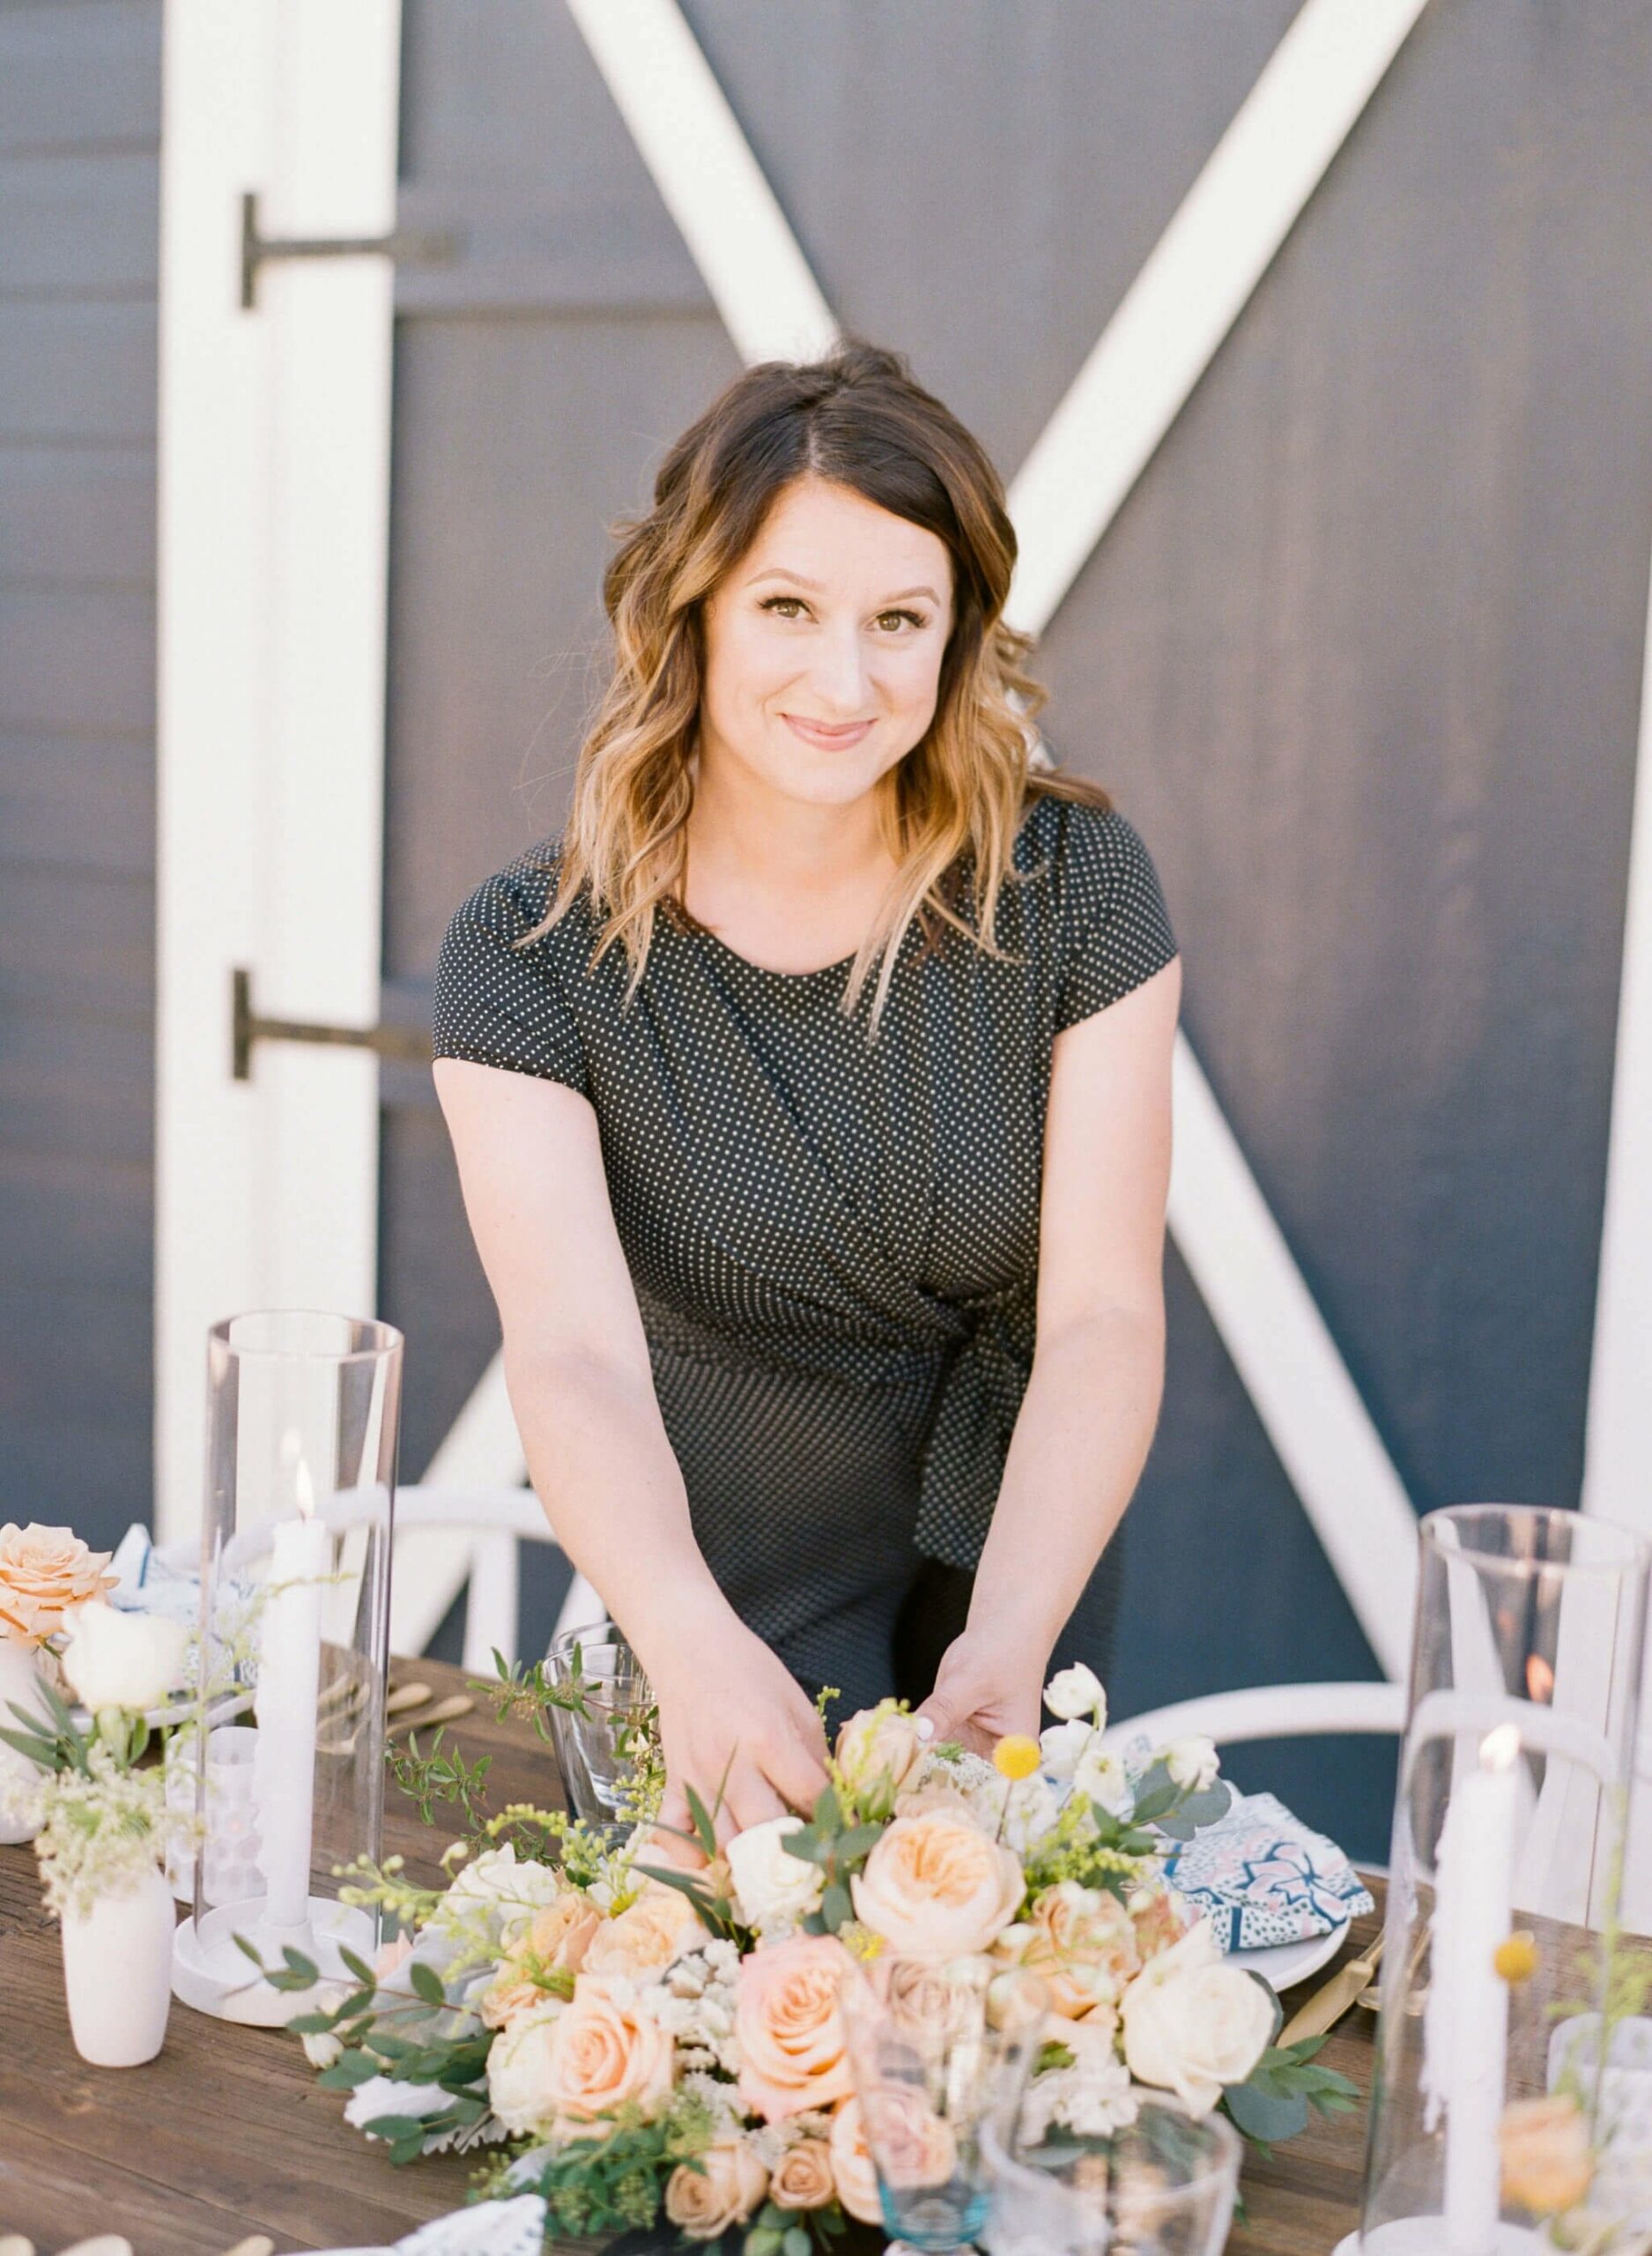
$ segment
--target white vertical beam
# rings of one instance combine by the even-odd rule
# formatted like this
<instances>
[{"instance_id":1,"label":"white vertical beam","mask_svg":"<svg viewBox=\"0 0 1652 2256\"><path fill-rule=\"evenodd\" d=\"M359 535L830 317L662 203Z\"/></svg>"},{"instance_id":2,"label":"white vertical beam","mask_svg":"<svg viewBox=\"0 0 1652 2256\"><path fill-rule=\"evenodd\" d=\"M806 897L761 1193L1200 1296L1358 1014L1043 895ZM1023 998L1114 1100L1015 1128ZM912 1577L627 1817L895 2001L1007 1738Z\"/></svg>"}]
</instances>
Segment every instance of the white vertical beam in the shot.
<instances>
[{"instance_id":1,"label":"white vertical beam","mask_svg":"<svg viewBox=\"0 0 1652 2256\"><path fill-rule=\"evenodd\" d=\"M259 1049L248 1083L231 1078L231 968L248 966L264 1013L370 1026L378 1017L391 310L389 262L374 256L263 267L255 310L240 306L241 196L256 190L265 234L373 236L394 225L399 0L360 0L343 11L320 0L167 0L163 23L160 320L155 1518L173 1540L196 1525L200 1505L205 1329L211 1321L252 1304L312 1304L367 1315L376 1301L377 1072L365 1052Z\"/></svg>"},{"instance_id":2,"label":"white vertical beam","mask_svg":"<svg viewBox=\"0 0 1652 2256\"><path fill-rule=\"evenodd\" d=\"M1306 0L1016 476L1011 509L1023 543L1009 615L1015 625L1037 633L1051 616L1223 341L1426 4L1426 0Z\"/></svg>"}]
</instances>

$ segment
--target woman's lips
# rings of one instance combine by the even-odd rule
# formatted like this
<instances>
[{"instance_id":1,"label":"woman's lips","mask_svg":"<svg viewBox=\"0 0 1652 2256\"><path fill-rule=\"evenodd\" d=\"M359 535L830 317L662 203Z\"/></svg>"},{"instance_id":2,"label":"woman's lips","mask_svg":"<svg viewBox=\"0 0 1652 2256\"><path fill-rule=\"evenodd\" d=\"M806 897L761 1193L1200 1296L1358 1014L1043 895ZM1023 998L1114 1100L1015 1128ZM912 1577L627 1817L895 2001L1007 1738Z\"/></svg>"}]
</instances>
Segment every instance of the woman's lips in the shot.
<instances>
[{"instance_id":1,"label":"woman's lips","mask_svg":"<svg viewBox=\"0 0 1652 2256\"><path fill-rule=\"evenodd\" d=\"M841 729L829 729L788 714L782 716L794 731L808 741L826 748L843 748L858 743L873 724L869 721Z\"/></svg>"}]
</instances>

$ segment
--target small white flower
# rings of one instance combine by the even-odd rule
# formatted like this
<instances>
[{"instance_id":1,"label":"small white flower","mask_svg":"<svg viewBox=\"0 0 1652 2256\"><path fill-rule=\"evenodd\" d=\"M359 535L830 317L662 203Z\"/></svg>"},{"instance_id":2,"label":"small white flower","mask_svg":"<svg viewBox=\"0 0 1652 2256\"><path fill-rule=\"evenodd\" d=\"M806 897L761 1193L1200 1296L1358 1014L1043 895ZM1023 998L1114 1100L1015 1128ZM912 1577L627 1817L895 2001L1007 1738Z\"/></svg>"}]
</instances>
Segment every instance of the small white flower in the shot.
<instances>
[{"instance_id":1,"label":"small white flower","mask_svg":"<svg viewBox=\"0 0 1652 2256\"><path fill-rule=\"evenodd\" d=\"M1167 1744L1159 1754L1174 1784L1186 1792L1204 1792L1214 1783L1220 1767L1214 1743L1209 1737L1196 1734L1182 1737Z\"/></svg>"},{"instance_id":2,"label":"small white flower","mask_svg":"<svg viewBox=\"0 0 1652 2256\"><path fill-rule=\"evenodd\" d=\"M1099 1726L1105 1726L1107 1710L1105 1691L1095 1673L1083 1663L1074 1664L1056 1673L1044 1688L1044 1701L1050 1712L1064 1721L1091 1716Z\"/></svg>"},{"instance_id":3,"label":"small white flower","mask_svg":"<svg viewBox=\"0 0 1652 2256\"><path fill-rule=\"evenodd\" d=\"M340 2056L344 2048L341 2040L330 2030L305 2033L301 2038L302 2048L309 2063L317 2069L323 2070L332 2066Z\"/></svg>"},{"instance_id":4,"label":"small white flower","mask_svg":"<svg viewBox=\"0 0 1652 2256\"><path fill-rule=\"evenodd\" d=\"M793 1926L819 1907L824 1890L824 1875L819 1866L786 1852L784 1837L802 1828L802 1818L784 1814L749 1828L731 1837L725 1850L735 1893L745 1922L767 1934L775 1927Z\"/></svg>"},{"instance_id":5,"label":"small white flower","mask_svg":"<svg viewBox=\"0 0 1652 2256\"><path fill-rule=\"evenodd\" d=\"M1043 1767L1054 1776L1063 1780L1071 1778L1079 1759L1094 1734L1095 1726L1086 1720L1074 1719L1047 1727L1039 1734Z\"/></svg>"},{"instance_id":6,"label":"small white flower","mask_svg":"<svg viewBox=\"0 0 1652 2256\"><path fill-rule=\"evenodd\" d=\"M1086 1796L1093 1803L1116 1817L1127 1817L1134 1806L1134 1791L1121 1755L1096 1744L1086 1752L1077 1766L1073 1781L1075 1791Z\"/></svg>"}]
</instances>

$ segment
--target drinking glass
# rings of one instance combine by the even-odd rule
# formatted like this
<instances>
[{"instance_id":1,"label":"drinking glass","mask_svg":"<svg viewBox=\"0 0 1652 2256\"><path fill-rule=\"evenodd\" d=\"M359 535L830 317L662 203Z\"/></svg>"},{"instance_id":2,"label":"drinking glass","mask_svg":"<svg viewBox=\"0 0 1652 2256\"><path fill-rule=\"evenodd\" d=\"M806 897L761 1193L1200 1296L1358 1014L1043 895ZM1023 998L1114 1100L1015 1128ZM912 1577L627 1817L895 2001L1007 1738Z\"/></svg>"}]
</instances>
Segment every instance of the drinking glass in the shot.
<instances>
[{"instance_id":1,"label":"drinking glass","mask_svg":"<svg viewBox=\"0 0 1652 2256\"><path fill-rule=\"evenodd\" d=\"M937 1960L885 1955L848 1969L839 1988L848 2055L886 2229L892 2237L923 2252L952 2252L974 2238L986 2219L989 2198L980 2138L989 2119L1012 2120L1042 2031L1046 1996L1042 1983L1018 1970L1001 1971L985 1956L973 1955Z\"/></svg>"},{"instance_id":2,"label":"drinking glass","mask_svg":"<svg viewBox=\"0 0 1652 2256\"><path fill-rule=\"evenodd\" d=\"M597 1823L614 1823L625 1812L626 1783L635 1765L631 1736L646 1725L655 1700L641 1664L616 1623L605 1619L574 1627L552 1640L544 1659L545 1681L568 1697L569 1704L552 1708L552 1739L569 1806L575 1816Z\"/></svg>"},{"instance_id":3,"label":"drinking glass","mask_svg":"<svg viewBox=\"0 0 1652 2256\"><path fill-rule=\"evenodd\" d=\"M988 2120L982 2135L990 2198L983 2243L991 2256L1219 2256L1233 2221L1241 2144L1231 2125L1216 2114L1196 2117L1167 2094L1143 2098L1133 2122L1106 2135L1077 2135L1053 2126L1036 2138L1023 2138L999 2117Z\"/></svg>"}]
</instances>

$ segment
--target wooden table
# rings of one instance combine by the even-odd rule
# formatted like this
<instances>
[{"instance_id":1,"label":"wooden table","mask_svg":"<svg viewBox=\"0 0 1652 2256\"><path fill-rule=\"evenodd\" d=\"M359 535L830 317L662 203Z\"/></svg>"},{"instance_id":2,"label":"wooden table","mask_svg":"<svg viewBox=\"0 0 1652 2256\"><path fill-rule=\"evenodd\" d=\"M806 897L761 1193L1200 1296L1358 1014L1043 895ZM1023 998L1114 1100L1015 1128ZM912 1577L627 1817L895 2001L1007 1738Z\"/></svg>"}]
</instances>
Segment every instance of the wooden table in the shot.
<instances>
[{"instance_id":1,"label":"wooden table","mask_svg":"<svg viewBox=\"0 0 1652 2256\"><path fill-rule=\"evenodd\" d=\"M78 2059L67 2029L57 1931L41 1910L33 1854L26 1848L0 1848L0 2229L26 2234L45 2256L98 2230L124 2233L138 2256L219 2256L247 2234L266 2233L280 2252L388 2242L464 2202L473 2162L447 2155L401 2169L342 2120L343 2096L318 2089L296 2038L204 2017L174 2002L166 2043L157 2060L138 2070L97 2070ZM1327 2123L1318 2120L1266 2162L1248 2150L1241 2185L1249 2220L1227 2243L1233 2256L1326 2256L1356 2223L1364 2110ZM554 1807L563 1800L552 1755L525 1725L498 1723L481 1709L447 1730L470 1756L491 1752L490 1806L529 1797ZM395 1787L388 1786L386 1844L429 1880L448 1833L426 1828ZM1333 2035L1322 2058L1368 2091L1374 2016L1356 2008ZM461 1672L423 1660L399 1669L443 1693L461 1688ZM1348 1950L1364 1944L1374 1922L1357 1921Z\"/></svg>"}]
</instances>

